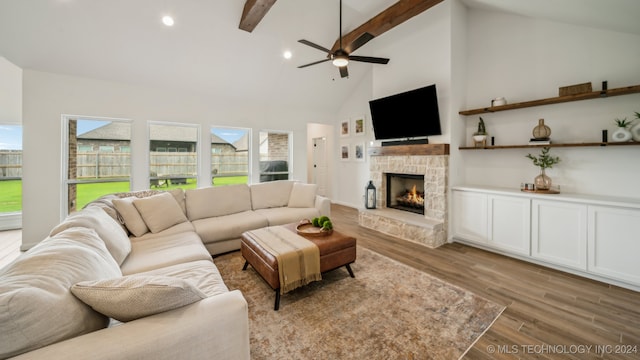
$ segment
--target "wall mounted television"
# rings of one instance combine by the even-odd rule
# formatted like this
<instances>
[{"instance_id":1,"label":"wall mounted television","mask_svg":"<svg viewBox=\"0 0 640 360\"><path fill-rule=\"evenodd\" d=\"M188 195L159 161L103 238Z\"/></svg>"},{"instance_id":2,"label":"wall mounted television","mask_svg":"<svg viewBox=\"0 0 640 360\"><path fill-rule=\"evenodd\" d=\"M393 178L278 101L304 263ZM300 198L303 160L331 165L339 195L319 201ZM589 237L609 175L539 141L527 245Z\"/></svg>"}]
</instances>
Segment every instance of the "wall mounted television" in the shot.
<instances>
[{"instance_id":1,"label":"wall mounted television","mask_svg":"<svg viewBox=\"0 0 640 360\"><path fill-rule=\"evenodd\" d=\"M373 129L376 140L401 140L422 139L422 141L414 141L418 143L427 143L427 136L442 135L440 121L436 85L432 84L424 87L369 101Z\"/></svg>"}]
</instances>

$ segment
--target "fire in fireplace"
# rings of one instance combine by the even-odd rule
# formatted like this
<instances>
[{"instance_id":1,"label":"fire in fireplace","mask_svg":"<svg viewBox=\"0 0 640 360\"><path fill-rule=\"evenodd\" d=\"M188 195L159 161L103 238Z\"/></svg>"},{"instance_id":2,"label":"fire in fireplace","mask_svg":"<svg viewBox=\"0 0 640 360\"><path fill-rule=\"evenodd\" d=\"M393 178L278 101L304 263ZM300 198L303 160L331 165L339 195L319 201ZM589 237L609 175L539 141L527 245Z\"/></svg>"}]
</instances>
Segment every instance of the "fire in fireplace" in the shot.
<instances>
[{"instance_id":1,"label":"fire in fireplace","mask_svg":"<svg viewBox=\"0 0 640 360\"><path fill-rule=\"evenodd\" d=\"M424 214L424 176L422 175L388 173L386 173L387 184L386 201L387 207L416 213L420 214Z\"/></svg>"}]
</instances>

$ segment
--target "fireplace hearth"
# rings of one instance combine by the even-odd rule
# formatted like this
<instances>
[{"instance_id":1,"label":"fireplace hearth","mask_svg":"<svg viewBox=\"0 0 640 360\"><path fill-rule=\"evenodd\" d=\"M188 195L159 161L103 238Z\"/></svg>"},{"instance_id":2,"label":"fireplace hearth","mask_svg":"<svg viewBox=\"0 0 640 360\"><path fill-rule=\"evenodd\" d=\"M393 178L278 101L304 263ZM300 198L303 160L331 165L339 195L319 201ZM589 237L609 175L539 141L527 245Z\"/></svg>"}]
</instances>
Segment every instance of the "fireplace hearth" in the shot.
<instances>
[{"instance_id":1,"label":"fireplace hearth","mask_svg":"<svg viewBox=\"0 0 640 360\"><path fill-rule=\"evenodd\" d=\"M425 203L424 182L424 175L388 173L386 175L387 184L386 203L388 208L416 213L419 214L424 214Z\"/></svg>"}]
</instances>

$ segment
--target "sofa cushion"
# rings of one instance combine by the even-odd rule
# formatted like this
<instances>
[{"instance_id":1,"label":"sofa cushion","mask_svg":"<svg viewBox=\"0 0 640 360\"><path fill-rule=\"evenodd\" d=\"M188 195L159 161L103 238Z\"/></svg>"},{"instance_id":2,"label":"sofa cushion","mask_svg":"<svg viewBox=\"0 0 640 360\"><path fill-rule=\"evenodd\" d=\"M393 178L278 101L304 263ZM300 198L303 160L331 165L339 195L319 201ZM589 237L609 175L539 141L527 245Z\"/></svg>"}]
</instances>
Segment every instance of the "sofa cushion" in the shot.
<instances>
[{"instance_id":1,"label":"sofa cushion","mask_svg":"<svg viewBox=\"0 0 640 360\"><path fill-rule=\"evenodd\" d=\"M94 229L83 228L71 228L63 231L37 245L0 271L0 359L12 356L106 327L109 322L107 317L96 312L72 295L69 289L73 284L82 281L117 277L121 275L119 267Z\"/></svg>"},{"instance_id":2,"label":"sofa cushion","mask_svg":"<svg viewBox=\"0 0 640 360\"><path fill-rule=\"evenodd\" d=\"M245 211L245 212L196 220L192 221L193 226L205 245L214 242L232 239L239 239L243 232L268 226L268 222L265 217L253 211Z\"/></svg>"},{"instance_id":3,"label":"sofa cushion","mask_svg":"<svg viewBox=\"0 0 640 360\"><path fill-rule=\"evenodd\" d=\"M186 215L186 208L185 193L184 189L180 188L175 188L177 189L172 189L168 191L175 199L178 204L185 215Z\"/></svg>"},{"instance_id":4,"label":"sofa cushion","mask_svg":"<svg viewBox=\"0 0 640 360\"><path fill-rule=\"evenodd\" d=\"M153 233L157 233L180 223L187 221L186 217L176 200L170 193L161 193L159 194L144 198L134 199L133 203L143 219L145 223Z\"/></svg>"},{"instance_id":5,"label":"sofa cushion","mask_svg":"<svg viewBox=\"0 0 640 360\"><path fill-rule=\"evenodd\" d=\"M105 244L110 253L119 265L121 264L128 255L131 250L131 245L127 235L118 222L108 215L105 211L98 207L89 207L80 211L70 214L64 221L53 228L48 236L53 236L67 229L74 227L82 227L94 229Z\"/></svg>"},{"instance_id":6,"label":"sofa cushion","mask_svg":"<svg viewBox=\"0 0 640 360\"><path fill-rule=\"evenodd\" d=\"M274 181L250 185L252 208L254 210L266 208L283 207L288 205L291 190L294 182L289 180L282 180L278 181Z\"/></svg>"},{"instance_id":7,"label":"sofa cushion","mask_svg":"<svg viewBox=\"0 0 640 360\"><path fill-rule=\"evenodd\" d=\"M185 232L195 232L195 229L192 224L188 221L175 225L169 228L157 233L148 232L139 237L133 237L135 236L130 237L130 241L133 243L138 241L142 241L159 237L165 237L169 235L174 235L179 234Z\"/></svg>"},{"instance_id":8,"label":"sofa cushion","mask_svg":"<svg viewBox=\"0 0 640 360\"><path fill-rule=\"evenodd\" d=\"M198 235L194 232L183 232L177 234L153 237L145 240L132 242L132 250L129 256L121 266L122 274L127 275L147 271L163 267L191 261L205 260L212 261L210 254L204 246Z\"/></svg>"},{"instance_id":9,"label":"sofa cushion","mask_svg":"<svg viewBox=\"0 0 640 360\"><path fill-rule=\"evenodd\" d=\"M233 214L251 210L251 196L249 186L245 184L232 185L202 188L196 189L190 189L185 191L187 211L188 217L190 221L201 219Z\"/></svg>"},{"instance_id":10,"label":"sofa cushion","mask_svg":"<svg viewBox=\"0 0 640 360\"><path fill-rule=\"evenodd\" d=\"M308 184L296 182L294 183L291 191L289 200L288 207L294 208L298 208L315 207L315 199L317 191L317 184Z\"/></svg>"},{"instance_id":11,"label":"sofa cushion","mask_svg":"<svg viewBox=\"0 0 640 360\"><path fill-rule=\"evenodd\" d=\"M134 207L133 200L138 198L131 196L133 197L127 197L120 199L113 199L112 201L119 214L120 214L124 222L126 227L134 236L139 237L150 231L149 229L135 206Z\"/></svg>"},{"instance_id":12,"label":"sofa cushion","mask_svg":"<svg viewBox=\"0 0 640 360\"><path fill-rule=\"evenodd\" d=\"M315 217L319 217L321 215L318 209L314 208L294 208L285 207L281 208L260 209L255 212L267 218L269 226L282 225L307 219L311 220Z\"/></svg>"},{"instance_id":13,"label":"sofa cushion","mask_svg":"<svg viewBox=\"0 0 640 360\"><path fill-rule=\"evenodd\" d=\"M137 274L138 275L146 275L167 276L191 281L201 291L208 297L218 295L229 291L222 278L217 267L212 261L206 260L201 260L178 264L157 269Z\"/></svg>"},{"instance_id":14,"label":"sofa cushion","mask_svg":"<svg viewBox=\"0 0 640 360\"><path fill-rule=\"evenodd\" d=\"M77 297L97 311L114 319L125 322L181 307L206 298L205 294L201 291L189 280L166 276L138 275L133 275L110 279L79 282L71 287L71 292Z\"/></svg>"}]
</instances>

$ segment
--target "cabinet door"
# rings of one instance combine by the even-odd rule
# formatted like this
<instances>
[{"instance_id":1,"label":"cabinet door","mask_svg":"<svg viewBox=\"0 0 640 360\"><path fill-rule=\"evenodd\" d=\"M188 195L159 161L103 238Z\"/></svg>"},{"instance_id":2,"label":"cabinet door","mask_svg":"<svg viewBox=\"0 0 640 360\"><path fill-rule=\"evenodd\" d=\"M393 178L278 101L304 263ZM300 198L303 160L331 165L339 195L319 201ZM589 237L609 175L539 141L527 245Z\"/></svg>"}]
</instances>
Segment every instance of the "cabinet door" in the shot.
<instances>
[{"instance_id":1,"label":"cabinet door","mask_svg":"<svg viewBox=\"0 0 640 360\"><path fill-rule=\"evenodd\" d=\"M589 257L588 262L589 272L640 285L640 230L640 210L601 206L590 206L588 211L589 217L589 228L588 241Z\"/></svg>"},{"instance_id":2,"label":"cabinet door","mask_svg":"<svg viewBox=\"0 0 640 360\"><path fill-rule=\"evenodd\" d=\"M465 240L486 244L487 240L487 226L488 222L487 211L487 195L482 193L478 193L463 191L453 191L453 216L452 220L453 224L453 236Z\"/></svg>"},{"instance_id":3,"label":"cabinet door","mask_svg":"<svg viewBox=\"0 0 640 360\"><path fill-rule=\"evenodd\" d=\"M587 206L580 204L541 200L532 200L532 256L538 259L581 270L586 270L587 230Z\"/></svg>"},{"instance_id":4,"label":"cabinet door","mask_svg":"<svg viewBox=\"0 0 640 360\"><path fill-rule=\"evenodd\" d=\"M488 231L488 242L491 246L514 253L530 256L530 199L526 198L502 196L490 195L488 199L489 226Z\"/></svg>"}]
</instances>

